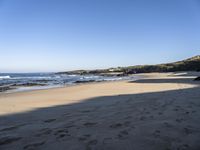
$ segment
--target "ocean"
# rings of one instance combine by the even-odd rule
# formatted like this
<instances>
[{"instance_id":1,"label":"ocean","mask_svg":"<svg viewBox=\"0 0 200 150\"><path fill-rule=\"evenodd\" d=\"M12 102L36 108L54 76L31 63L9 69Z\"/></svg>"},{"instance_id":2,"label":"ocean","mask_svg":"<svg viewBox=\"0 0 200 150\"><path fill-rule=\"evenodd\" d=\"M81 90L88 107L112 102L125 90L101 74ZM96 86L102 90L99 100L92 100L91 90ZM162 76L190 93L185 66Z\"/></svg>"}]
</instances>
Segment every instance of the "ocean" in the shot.
<instances>
[{"instance_id":1,"label":"ocean","mask_svg":"<svg viewBox=\"0 0 200 150\"><path fill-rule=\"evenodd\" d=\"M30 90L45 89L57 87L61 87L71 85L75 85L81 83L96 82L109 81L126 80L133 79L133 77L126 77L108 76L88 75L68 75L64 74L46 73L0 73L0 92L8 92L25 91Z\"/></svg>"}]
</instances>

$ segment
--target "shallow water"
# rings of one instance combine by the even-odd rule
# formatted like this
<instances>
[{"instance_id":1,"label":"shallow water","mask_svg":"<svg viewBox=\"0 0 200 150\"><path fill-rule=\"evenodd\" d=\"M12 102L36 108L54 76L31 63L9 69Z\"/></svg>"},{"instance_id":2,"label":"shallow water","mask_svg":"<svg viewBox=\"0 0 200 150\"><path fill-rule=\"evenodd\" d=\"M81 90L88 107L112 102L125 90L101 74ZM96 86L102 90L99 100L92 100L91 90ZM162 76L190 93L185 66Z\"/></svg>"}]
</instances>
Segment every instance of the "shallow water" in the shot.
<instances>
[{"instance_id":1,"label":"shallow water","mask_svg":"<svg viewBox=\"0 0 200 150\"><path fill-rule=\"evenodd\" d=\"M55 87L61 87L69 85L73 85L78 83L95 82L108 81L112 81L125 80L134 79L134 77L120 77L114 76L110 77L106 76L90 75L68 75L64 74L46 73L0 73L0 91L3 92L7 91L8 92L34 90L39 89L43 89Z\"/></svg>"}]
</instances>

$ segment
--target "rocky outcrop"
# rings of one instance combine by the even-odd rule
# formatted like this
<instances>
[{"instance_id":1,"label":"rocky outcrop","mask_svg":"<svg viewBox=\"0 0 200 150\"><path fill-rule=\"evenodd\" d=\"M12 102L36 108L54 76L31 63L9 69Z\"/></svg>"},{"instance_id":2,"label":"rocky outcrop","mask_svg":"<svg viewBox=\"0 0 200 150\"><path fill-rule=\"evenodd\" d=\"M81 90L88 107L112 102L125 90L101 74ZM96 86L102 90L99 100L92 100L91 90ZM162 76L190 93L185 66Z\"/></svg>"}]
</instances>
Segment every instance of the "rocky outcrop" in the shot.
<instances>
[{"instance_id":1,"label":"rocky outcrop","mask_svg":"<svg viewBox=\"0 0 200 150\"><path fill-rule=\"evenodd\" d=\"M200 76L196 78L195 77L194 81L200 81Z\"/></svg>"},{"instance_id":2,"label":"rocky outcrop","mask_svg":"<svg viewBox=\"0 0 200 150\"><path fill-rule=\"evenodd\" d=\"M13 87L7 86L0 86L0 92L3 92L14 89Z\"/></svg>"}]
</instances>

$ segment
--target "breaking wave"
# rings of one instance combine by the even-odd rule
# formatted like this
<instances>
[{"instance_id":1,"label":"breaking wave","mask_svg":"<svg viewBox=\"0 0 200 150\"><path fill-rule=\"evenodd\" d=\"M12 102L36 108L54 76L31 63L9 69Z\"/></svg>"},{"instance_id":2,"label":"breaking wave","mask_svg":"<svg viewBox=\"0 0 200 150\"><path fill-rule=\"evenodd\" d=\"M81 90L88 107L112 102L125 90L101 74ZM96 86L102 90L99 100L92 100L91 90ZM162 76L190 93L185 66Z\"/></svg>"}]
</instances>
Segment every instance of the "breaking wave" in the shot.
<instances>
[{"instance_id":1,"label":"breaking wave","mask_svg":"<svg viewBox=\"0 0 200 150\"><path fill-rule=\"evenodd\" d=\"M10 76L0 76L0 80L3 79L10 79Z\"/></svg>"}]
</instances>

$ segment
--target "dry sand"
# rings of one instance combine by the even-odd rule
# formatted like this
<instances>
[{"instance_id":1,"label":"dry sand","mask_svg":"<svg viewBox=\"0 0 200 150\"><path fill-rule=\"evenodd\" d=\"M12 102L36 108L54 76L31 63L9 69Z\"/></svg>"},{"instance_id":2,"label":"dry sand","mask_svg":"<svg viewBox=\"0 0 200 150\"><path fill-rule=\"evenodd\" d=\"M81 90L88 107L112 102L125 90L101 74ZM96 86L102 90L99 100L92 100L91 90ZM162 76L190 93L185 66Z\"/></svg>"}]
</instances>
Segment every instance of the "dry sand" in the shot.
<instances>
[{"instance_id":1,"label":"dry sand","mask_svg":"<svg viewBox=\"0 0 200 150\"><path fill-rule=\"evenodd\" d=\"M55 150L133 150L180 150L184 149L193 150L200 150L200 83L193 81L194 77L181 74L176 75L170 74L156 74L141 74L147 78L131 82L125 81L101 83L87 84L69 87L7 94L0 94L0 150Z\"/></svg>"}]
</instances>

